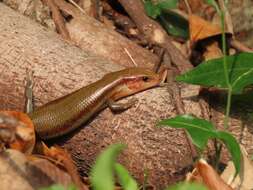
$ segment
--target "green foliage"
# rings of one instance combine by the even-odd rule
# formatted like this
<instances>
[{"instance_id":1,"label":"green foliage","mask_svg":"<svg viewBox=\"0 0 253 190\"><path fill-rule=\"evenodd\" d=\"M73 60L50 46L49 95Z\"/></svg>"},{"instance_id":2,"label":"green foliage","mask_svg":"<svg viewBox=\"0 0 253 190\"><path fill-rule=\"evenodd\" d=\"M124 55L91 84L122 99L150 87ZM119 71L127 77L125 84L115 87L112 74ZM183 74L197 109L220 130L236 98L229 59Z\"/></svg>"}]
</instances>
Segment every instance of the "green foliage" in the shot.
<instances>
[{"instance_id":1,"label":"green foliage","mask_svg":"<svg viewBox=\"0 0 253 190\"><path fill-rule=\"evenodd\" d=\"M125 146L126 145L120 144L116 144L112 145L101 154L97 159L91 171L91 180L92 188L95 190L114 190L114 170L116 158Z\"/></svg>"},{"instance_id":2,"label":"green foliage","mask_svg":"<svg viewBox=\"0 0 253 190\"><path fill-rule=\"evenodd\" d=\"M154 19L156 19L164 28L170 35L181 37L186 39L189 36L188 21L180 15L174 12L173 12L169 10L177 7L178 0L163 0L157 1L159 2L155 4L150 0L146 0L144 3L145 8L147 15Z\"/></svg>"},{"instance_id":3,"label":"green foliage","mask_svg":"<svg viewBox=\"0 0 253 190\"><path fill-rule=\"evenodd\" d=\"M151 1L147 0L149 1L145 1L144 8L145 6L145 10L148 15L149 16L155 19L157 16L161 14L161 11L159 7L154 5Z\"/></svg>"},{"instance_id":4,"label":"green foliage","mask_svg":"<svg viewBox=\"0 0 253 190\"><path fill-rule=\"evenodd\" d=\"M206 190L208 189L204 186L200 184L195 183L191 183L181 182L183 183L179 183L166 189L167 190Z\"/></svg>"},{"instance_id":5,"label":"green foliage","mask_svg":"<svg viewBox=\"0 0 253 190\"><path fill-rule=\"evenodd\" d=\"M116 163L115 166L115 170L119 180L120 185L122 186L124 190L138 190L138 186L137 182L133 179L125 167L120 164Z\"/></svg>"},{"instance_id":6,"label":"green foliage","mask_svg":"<svg viewBox=\"0 0 253 190\"><path fill-rule=\"evenodd\" d=\"M229 133L224 131L217 131L217 135L216 138L222 141L226 146L230 153L232 157L232 160L235 166L236 171L235 176L239 173L241 166L241 156L242 158L240 147L238 143L234 137Z\"/></svg>"},{"instance_id":7,"label":"green foliage","mask_svg":"<svg viewBox=\"0 0 253 190\"><path fill-rule=\"evenodd\" d=\"M74 185L70 185L67 189L63 187L64 186L57 184L55 184L49 187L39 189L42 190L78 190Z\"/></svg>"},{"instance_id":8,"label":"green foliage","mask_svg":"<svg viewBox=\"0 0 253 190\"><path fill-rule=\"evenodd\" d=\"M158 3L154 4L153 4L151 0L146 0L144 4L144 5L146 12L148 15L149 16L155 19L160 15L161 15L163 10L171 9L176 8L177 4L177 1L179 0L166 0L158 1Z\"/></svg>"},{"instance_id":9,"label":"green foliage","mask_svg":"<svg viewBox=\"0 0 253 190\"><path fill-rule=\"evenodd\" d=\"M204 86L215 86L215 87L228 89L228 88L224 74L223 65L223 61L222 57L217 59L210 60L201 64L194 69L184 74L177 77L177 81L180 81L192 84L196 84ZM242 93L243 89L247 86L253 83L253 68L252 64L250 60L253 60L253 53L241 53L231 56L227 56L227 66L231 85L233 94L237 94Z\"/></svg>"},{"instance_id":10,"label":"green foliage","mask_svg":"<svg viewBox=\"0 0 253 190\"><path fill-rule=\"evenodd\" d=\"M241 153L239 145L234 137L230 134L224 131L222 131L216 130L212 123L209 122L205 120L194 117L190 115L180 115L182 116L177 116L174 118L164 120L160 122L159 121L159 125L163 125L168 126L175 128L183 128L187 130L191 137L193 142L196 146L202 150L203 150L206 145L208 140L211 139L215 138L221 141L225 144L227 148L230 152L234 164L236 169L236 174L234 175L237 175L240 170Z\"/></svg>"},{"instance_id":11,"label":"green foliage","mask_svg":"<svg viewBox=\"0 0 253 190\"><path fill-rule=\"evenodd\" d=\"M192 138L193 143L200 149L203 150L206 146L208 140L211 136L214 137L215 135L214 133L215 129L213 125L209 122L205 120L196 118L190 115L184 115L180 116L177 116L174 118L164 120L160 122L159 121L159 125L166 125L170 126L174 128L182 128L186 129Z\"/></svg>"},{"instance_id":12,"label":"green foliage","mask_svg":"<svg viewBox=\"0 0 253 190\"><path fill-rule=\"evenodd\" d=\"M137 182L133 179L125 167L117 163L116 162L116 158L125 146L126 145L120 144L115 144L113 145L112 145L103 152L102 153L97 159L95 164L92 169L91 174L91 180L92 188L95 190L114 190L114 184L115 182L114 177L116 173L120 183L124 190L138 190L138 186Z\"/></svg>"},{"instance_id":13,"label":"green foliage","mask_svg":"<svg viewBox=\"0 0 253 190\"><path fill-rule=\"evenodd\" d=\"M157 4L157 5L161 10L165 10L177 8L177 6L178 0L160 0Z\"/></svg>"},{"instance_id":14,"label":"green foliage","mask_svg":"<svg viewBox=\"0 0 253 190\"><path fill-rule=\"evenodd\" d=\"M174 12L167 10L169 11L163 11L162 13L157 19L166 31L170 34L177 37L181 37L185 39L187 39L189 36L189 28L188 26L189 24L187 20L178 14Z\"/></svg>"}]
</instances>

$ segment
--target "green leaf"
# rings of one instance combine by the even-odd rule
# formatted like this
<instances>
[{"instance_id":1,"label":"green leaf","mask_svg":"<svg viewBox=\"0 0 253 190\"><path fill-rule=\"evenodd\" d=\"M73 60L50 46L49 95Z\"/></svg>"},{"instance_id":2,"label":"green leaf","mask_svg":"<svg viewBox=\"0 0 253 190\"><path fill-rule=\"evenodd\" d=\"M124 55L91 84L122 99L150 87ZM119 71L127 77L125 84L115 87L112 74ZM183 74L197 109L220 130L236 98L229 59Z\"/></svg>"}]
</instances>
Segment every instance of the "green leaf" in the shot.
<instances>
[{"instance_id":1,"label":"green leaf","mask_svg":"<svg viewBox=\"0 0 253 190\"><path fill-rule=\"evenodd\" d=\"M147 15L153 18L153 19L157 19L159 23L161 23L168 33L174 36L181 37L185 39L187 39L189 35L188 22L187 20L180 15L174 12L173 12L169 10L177 7L178 0L167 0L157 1L159 2L154 4L151 0L146 0L145 2L144 0L144 5Z\"/></svg>"},{"instance_id":2,"label":"green leaf","mask_svg":"<svg viewBox=\"0 0 253 190\"><path fill-rule=\"evenodd\" d=\"M152 1L150 0L145 0L144 3L144 7L147 14L149 16L155 19L159 16L160 16L163 10L167 10L169 9L176 8L177 6L177 4L178 0L164 0L160 1L157 3L152 3Z\"/></svg>"},{"instance_id":3,"label":"green leaf","mask_svg":"<svg viewBox=\"0 0 253 190\"><path fill-rule=\"evenodd\" d=\"M120 151L126 146L122 144L115 144L113 145L112 145L103 152L97 159L91 171L91 180L92 188L95 190L114 190L114 168L117 155L121 152Z\"/></svg>"},{"instance_id":4,"label":"green leaf","mask_svg":"<svg viewBox=\"0 0 253 190\"><path fill-rule=\"evenodd\" d=\"M215 129L213 125L209 122L205 120L194 117L190 115L182 115L180 116L176 116L175 118L167 119L162 121L157 125L163 125L170 126L174 128L183 128L187 130L191 137L194 145L195 145L202 150L204 149L206 145L208 140L211 139L215 138L222 141L225 144L229 151L232 157L232 160L235 166L236 170L235 176L237 175L240 170L241 157L241 153L239 145L234 137L230 134L224 131L219 131Z\"/></svg>"},{"instance_id":5,"label":"green leaf","mask_svg":"<svg viewBox=\"0 0 253 190\"><path fill-rule=\"evenodd\" d=\"M182 182L180 183L179 183L166 189L167 190L209 190L206 187L201 184L196 183L192 183Z\"/></svg>"},{"instance_id":6,"label":"green leaf","mask_svg":"<svg viewBox=\"0 0 253 190\"><path fill-rule=\"evenodd\" d=\"M239 173L240 169L241 159L241 154L240 147L235 138L230 134L226 132L222 131L217 131L217 139L221 140L226 146L230 153L232 157L233 162L235 166L236 171L235 176Z\"/></svg>"},{"instance_id":7,"label":"green leaf","mask_svg":"<svg viewBox=\"0 0 253 190\"><path fill-rule=\"evenodd\" d=\"M65 190L65 189L62 185L58 184L53 184L55 185L52 185L48 187L44 188L40 188L39 190Z\"/></svg>"},{"instance_id":8,"label":"green leaf","mask_svg":"<svg viewBox=\"0 0 253 190\"><path fill-rule=\"evenodd\" d=\"M201 119L199 119L190 115L180 115L173 118L164 120L160 122L159 121L159 125L165 125L170 126L174 128L183 128L187 130L191 137L194 145L203 150L205 147L209 138L215 136L215 129L213 125L209 122L205 120Z\"/></svg>"},{"instance_id":9,"label":"green leaf","mask_svg":"<svg viewBox=\"0 0 253 190\"><path fill-rule=\"evenodd\" d=\"M116 163L115 165L115 169L117 176L118 176L120 185L122 186L124 190L138 190L138 186L136 181L134 180L125 167L120 164Z\"/></svg>"},{"instance_id":10,"label":"green leaf","mask_svg":"<svg viewBox=\"0 0 253 190\"><path fill-rule=\"evenodd\" d=\"M74 184L67 187L69 188L66 190L78 190L76 186Z\"/></svg>"},{"instance_id":11,"label":"green leaf","mask_svg":"<svg viewBox=\"0 0 253 190\"><path fill-rule=\"evenodd\" d=\"M177 77L177 81L180 81L192 84L196 84L206 86L214 86L219 88L223 88L228 89L224 74L223 59L219 58L220 59L215 59L207 61L201 64L194 69L184 74ZM232 93L237 94L242 93L243 89L247 86L253 83L253 63L252 65L253 57L253 53L240 53L240 54L229 56L227 56L227 63L230 82L232 86Z\"/></svg>"},{"instance_id":12,"label":"green leaf","mask_svg":"<svg viewBox=\"0 0 253 190\"><path fill-rule=\"evenodd\" d=\"M177 7L178 0L160 0L157 5L161 10L164 9L165 10L178 8Z\"/></svg>"},{"instance_id":13,"label":"green leaf","mask_svg":"<svg viewBox=\"0 0 253 190\"><path fill-rule=\"evenodd\" d=\"M179 37L186 39L190 38L189 37L189 25L187 20L180 15L174 12L170 11L162 11L161 15L157 18L158 20L166 31L167 31L167 33L174 36Z\"/></svg>"},{"instance_id":14,"label":"green leaf","mask_svg":"<svg viewBox=\"0 0 253 190\"><path fill-rule=\"evenodd\" d=\"M147 14L149 16L155 19L156 18L161 14L161 10L157 5L153 4L150 0L146 0L144 3L144 7Z\"/></svg>"}]
</instances>

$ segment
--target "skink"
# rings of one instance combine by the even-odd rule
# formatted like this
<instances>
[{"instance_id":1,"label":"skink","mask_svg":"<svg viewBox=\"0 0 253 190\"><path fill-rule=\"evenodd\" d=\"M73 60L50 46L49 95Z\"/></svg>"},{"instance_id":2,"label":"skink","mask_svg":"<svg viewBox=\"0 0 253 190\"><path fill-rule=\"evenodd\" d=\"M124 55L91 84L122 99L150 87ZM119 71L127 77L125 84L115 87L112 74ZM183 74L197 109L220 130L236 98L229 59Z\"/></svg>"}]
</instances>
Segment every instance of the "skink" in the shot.
<instances>
[{"instance_id":1,"label":"skink","mask_svg":"<svg viewBox=\"0 0 253 190\"><path fill-rule=\"evenodd\" d=\"M63 135L77 128L91 118L95 114L105 107L109 106L113 109L113 102L122 98L139 92L159 85L163 83L167 72L165 70L159 73L157 73L145 68L129 68L119 71L110 73L106 75L101 79L70 94L46 104L36 109L32 112L29 115L33 122L37 133L42 139L49 139Z\"/></svg>"}]
</instances>

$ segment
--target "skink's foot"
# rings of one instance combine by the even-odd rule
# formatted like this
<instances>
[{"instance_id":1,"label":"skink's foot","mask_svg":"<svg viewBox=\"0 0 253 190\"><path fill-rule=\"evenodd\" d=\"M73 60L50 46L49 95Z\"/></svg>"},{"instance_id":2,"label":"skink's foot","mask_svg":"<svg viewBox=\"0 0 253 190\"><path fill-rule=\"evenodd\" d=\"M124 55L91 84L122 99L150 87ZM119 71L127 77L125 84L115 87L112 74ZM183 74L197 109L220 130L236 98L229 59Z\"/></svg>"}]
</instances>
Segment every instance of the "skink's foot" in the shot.
<instances>
[{"instance_id":1,"label":"skink's foot","mask_svg":"<svg viewBox=\"0 0 253 190\"><path fill-rule=\"evenodd\" d=\"M126 110L133 106L138 100L135 98L133 98L128 101L129 102L124 103L120 103L116 102L113 100L108 100L107 103L110 109L114 112L121 112Z\"/></svg>"}]
</instances>

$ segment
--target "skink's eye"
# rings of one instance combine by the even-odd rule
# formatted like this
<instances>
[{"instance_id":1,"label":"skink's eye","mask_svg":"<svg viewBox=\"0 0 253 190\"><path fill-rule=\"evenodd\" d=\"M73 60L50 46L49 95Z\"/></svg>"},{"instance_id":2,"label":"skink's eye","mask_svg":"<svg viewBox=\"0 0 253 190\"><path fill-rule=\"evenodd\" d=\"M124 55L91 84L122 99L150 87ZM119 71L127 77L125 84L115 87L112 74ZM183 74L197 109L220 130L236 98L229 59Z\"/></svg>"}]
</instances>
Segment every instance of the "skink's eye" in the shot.
<instances>
[{"instance_id":1,"label":"skink's eye","mask_svg":"<svg viewBox=\"0 0 253 190\"><path fill-rule=\"evenodd\" d=\"M145 76L143 76L142 79L144 82L148 82L149 81L149 77Z\"/></svg>"}]
</instances>

